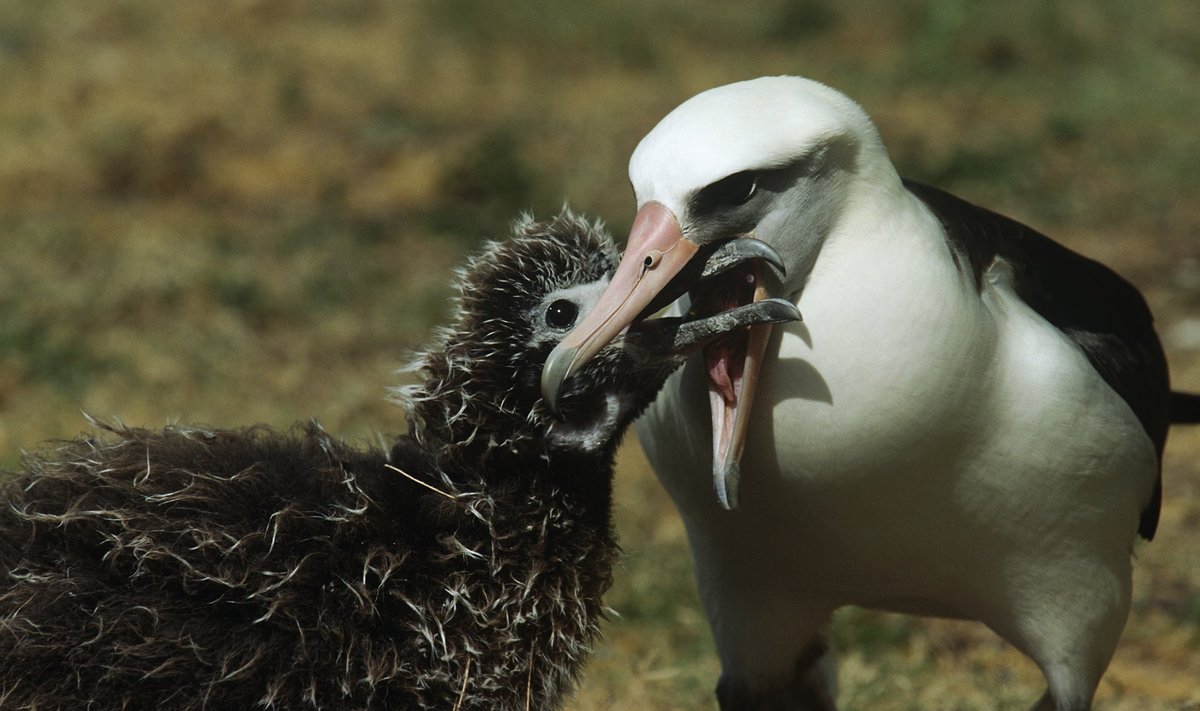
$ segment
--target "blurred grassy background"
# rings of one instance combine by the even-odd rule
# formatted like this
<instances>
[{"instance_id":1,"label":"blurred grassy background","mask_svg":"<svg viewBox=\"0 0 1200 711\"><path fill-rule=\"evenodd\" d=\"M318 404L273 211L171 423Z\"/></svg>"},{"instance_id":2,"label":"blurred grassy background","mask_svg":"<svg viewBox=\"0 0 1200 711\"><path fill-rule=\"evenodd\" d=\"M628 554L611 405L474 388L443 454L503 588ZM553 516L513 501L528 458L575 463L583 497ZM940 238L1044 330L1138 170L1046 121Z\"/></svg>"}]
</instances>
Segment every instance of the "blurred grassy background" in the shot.
<instances>
[{"instance_id":1,"label":"blurred grassy background","mask_svg":"<svg viewBox=\"0 0 1200 711\"><path fill-rule=\"evenodd\" d=\"M855 97L876 119L901 171L1012 215L1113 266L1143 289L1156 312L1178 385L1200 390L1200 9L1193 0L970 3L953 1L765 0L750 7L711 0L613 0L607 3L341 0L165 3L152 0L0 0L0 463L12 467L22 449L85 429L79 410L153 427L167 422L287 424L312 415L351 440L403 429L403 414L383 401L396 367L445 315L449 270L485 236L499 236L520 209L549 215L565 200L625 231L633 212L624 166L636 141L671 107L704 87L765 74L797 73L828 82ZM623 449L617 478L620 532L627 554L609 601L618 612L572 706L579 709L709 709L717 667L694 593L682 529L632 441ZM1155 543L1139 547L1134 615L1099 696L1101 709L1200 709L1200 431L1178 430L1168 450L1164 517ZM849 610L835 621L846 709L1024 709L1042 690L1037 671L979 627Z\"/></svg>"}]
</instances>

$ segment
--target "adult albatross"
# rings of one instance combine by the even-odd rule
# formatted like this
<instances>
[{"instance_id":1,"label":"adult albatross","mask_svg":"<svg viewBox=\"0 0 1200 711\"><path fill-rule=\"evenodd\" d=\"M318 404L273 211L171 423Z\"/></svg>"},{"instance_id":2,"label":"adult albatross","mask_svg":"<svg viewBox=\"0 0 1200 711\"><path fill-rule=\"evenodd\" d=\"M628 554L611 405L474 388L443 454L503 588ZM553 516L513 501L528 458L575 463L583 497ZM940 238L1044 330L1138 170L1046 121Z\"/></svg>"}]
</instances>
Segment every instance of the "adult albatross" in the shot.
<instances>
[{"instance_id":1,"label":"adult albatross","mask_svg":"<svg viewBox=\"0 0 1200 711\"><path fill-rule=\"evenodd\" d=\"M820 634L835 609L847 605L981 621L1037 662L1049 687L1035 709L1087 710L1124 626L1130 603L1132 546L1136 536L1153 537L1161 501L1160 458L1169 422L1198 420L1198 398L1169 390L1165 358L1138 290L1107 269L1017 222L898 176L870 119L851 99L820 83L796 77L770 77L724 86L696 95L666 116L638 145L629 166L639 208L622 262L598 305L552 353L543 371L542 392L552 404L562 383L607 342L681 292L679 275L716 244L751 235L777 249L787 276L749 269L698 287L676 309L757 299L781 290L797 303L805 321L776 328L760 327L710 346L675 375L638 426L641 443L686 524L700 592L723 665L717 695L723 709L832 709L835 685Z\"/></svg>"}]
</instances>

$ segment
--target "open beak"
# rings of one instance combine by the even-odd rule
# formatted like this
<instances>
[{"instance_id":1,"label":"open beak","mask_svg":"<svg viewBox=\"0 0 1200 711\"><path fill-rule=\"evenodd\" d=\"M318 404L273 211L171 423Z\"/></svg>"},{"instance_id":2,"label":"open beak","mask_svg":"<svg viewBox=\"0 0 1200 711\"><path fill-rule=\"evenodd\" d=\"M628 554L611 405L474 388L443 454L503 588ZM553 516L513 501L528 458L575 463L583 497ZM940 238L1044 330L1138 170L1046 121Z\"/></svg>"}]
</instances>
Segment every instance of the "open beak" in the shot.
<instances>
[{"instance_id":1,"label":"open beak","mask_svg":"<svg viewBox=\"0 0 1200 711\"><path fill-rule=\"evenodd\" d=\"M714 491L721 506L728 510L737 509L740 479L740 461L746 437L749 418L763 358L771 331L771 325L757 325L705 349L705 362L708 374L708 386L713 435L713 479ZM746 278L745 287L750 293L751 304L761 302L769 298L762 279L761 267L753 265Z\"/></svg>"},{"instance_id":2,"label":"open beak","mask_svg":"<svg viewBox=\"0 0 1200 711\"><path fill-rule=\"evenodd\" d=\"M661 203L647 202L636 216L623 258L599 302L551 353L545 364L541 380L542 396L553 410L564 382L600 350L639 319L644 318L703 281L693 292L693 311L700 310L702 315L714 314L768 299L761 263L765 261L782 273L782 262L774 251L758 240L734 238L713 249L699 247L685 238L673 213ZM727 509L737 508L740 464L754 392L772 326L767 324L744 327L707 345L704 350L713 422L713 485L720 505Z\"/></svg>"}]
</instances>

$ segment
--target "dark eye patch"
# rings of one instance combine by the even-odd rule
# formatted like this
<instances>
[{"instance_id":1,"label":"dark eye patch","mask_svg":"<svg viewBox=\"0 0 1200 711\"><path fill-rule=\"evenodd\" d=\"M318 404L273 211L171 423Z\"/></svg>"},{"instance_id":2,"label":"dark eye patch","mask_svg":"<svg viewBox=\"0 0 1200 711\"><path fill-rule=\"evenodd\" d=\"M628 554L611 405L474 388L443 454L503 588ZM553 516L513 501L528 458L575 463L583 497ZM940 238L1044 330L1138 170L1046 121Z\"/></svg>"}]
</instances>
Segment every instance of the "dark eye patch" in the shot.
<instances>
[{"instance_id":1,"label":"dark eye patch","mask_svg":"<svg viewBox=\"0 0 1200 711\"><path fill-rule=\"evenodd\" d=\"M731 207L735 207L745 204L756 194L760 175L757 171L742 171L728 176L708 185L697 192L692 201L693 209L702 212L709 212Z\"/></svg>"},{"instance_id":2,"label":"dark eye patch","mask_svg":"<svg viewBox=\"0 0 1200 711\"><path fill-rule=\"evenodd\" d=\"M545 315L546 324L552 328L561 330L565 330L574 326L578 315L578 306L574 303L566 299L557 299L548 306Z\"/></svg>"}]
</instances>

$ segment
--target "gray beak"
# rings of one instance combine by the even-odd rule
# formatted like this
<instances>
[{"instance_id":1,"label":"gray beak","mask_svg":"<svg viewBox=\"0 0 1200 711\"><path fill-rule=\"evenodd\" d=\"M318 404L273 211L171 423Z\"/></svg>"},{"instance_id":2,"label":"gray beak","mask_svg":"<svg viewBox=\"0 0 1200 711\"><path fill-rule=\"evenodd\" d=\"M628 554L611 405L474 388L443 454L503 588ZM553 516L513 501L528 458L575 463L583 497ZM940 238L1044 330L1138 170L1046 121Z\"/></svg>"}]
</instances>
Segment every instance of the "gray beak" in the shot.
<instances>
[{"instance_id":1,"label":"gray beak","mask_svg":"<svg viewBox=\"0 0 1200 711\"><path fill-rule=\"evenodd\" d=\"M683 317L664 317L646 320L632 327L626 336L626 344L660 354L687 355L715 339L738 329L751 326L776 324L802 320L800 311L793 303L781 298L771 298L740 306L711 316L688 321Z\"/></svg>"}]
</instances>

